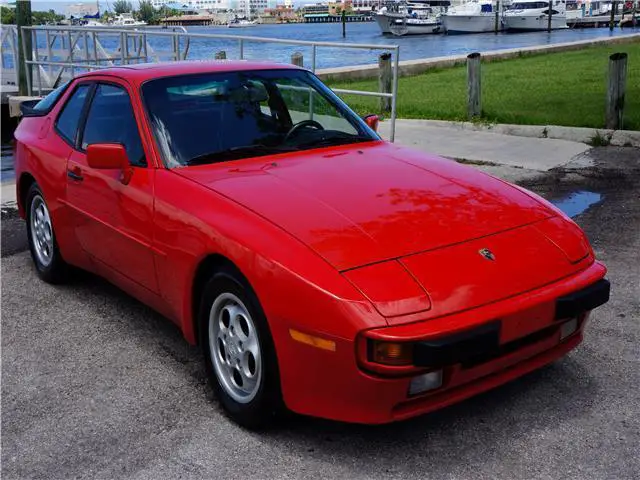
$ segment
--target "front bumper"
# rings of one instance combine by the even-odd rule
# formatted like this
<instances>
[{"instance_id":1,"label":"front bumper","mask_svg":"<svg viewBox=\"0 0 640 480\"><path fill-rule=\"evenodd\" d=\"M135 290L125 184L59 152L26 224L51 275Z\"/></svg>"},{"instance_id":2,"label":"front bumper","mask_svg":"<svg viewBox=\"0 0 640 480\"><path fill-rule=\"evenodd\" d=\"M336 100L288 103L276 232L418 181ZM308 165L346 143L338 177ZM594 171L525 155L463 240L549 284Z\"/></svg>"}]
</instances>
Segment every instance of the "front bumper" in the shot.
<instances>
[{"instance_id":1,"label":"front bumper","mask_svg":"<svg viewBox=\"0 0 640 480\"><path fill-rule=\"evenodd\" d=\"M605 303L609 300L610 288L610 282L603 279L587 287L559 298L555 302L554 322L547 327L505 344L500 344L500 332L502 323L499 319L474 328L464 330L455 334L443 336L432 340L417 342L414 348L414 366L432 368L440 368L456 364L467 365L485 363L494 358L499 358L509 352L519 350L527 345L533 344L556 334L560 327L559 322L569 319L577 318Z\"/></svg>"},{"instance_id":2,"label":"front bumper","mask_svg":"<svg viewBox=\"0 0 640 480\"><path fill-rule=\"evenodd\" d=\"M411 397L408 392L411 380L415 375L398 378L388 378L364 371L355 360L356 342L337 339L335 352L327 352L290 343L290 354L299 360L304 359L301 372L297 369L282 371L282 383L285 402L290 409L300 413L349 422L376 424L405 419L439 409L495 387L550 363L566 354L581 342L589 310L607 301L610 286L603 278L606 272L604 266L596 262L579 274L539 289L488 305L442 318L368 331L367 336L387 340L416 342L413 362L427 370L443 369L443 383L440 388ZM561 339L562 325L570 318L577 318L576 331Z\"/></svg>"}]
</instances>

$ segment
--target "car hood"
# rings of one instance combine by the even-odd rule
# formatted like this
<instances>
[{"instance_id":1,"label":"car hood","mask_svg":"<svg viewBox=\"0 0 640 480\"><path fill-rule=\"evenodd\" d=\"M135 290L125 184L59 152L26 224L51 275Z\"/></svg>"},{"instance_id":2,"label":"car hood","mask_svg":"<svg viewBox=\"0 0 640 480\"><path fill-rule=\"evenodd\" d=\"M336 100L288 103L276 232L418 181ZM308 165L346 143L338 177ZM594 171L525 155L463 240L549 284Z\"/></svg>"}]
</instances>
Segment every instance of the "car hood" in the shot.
<instances>
[{"instance_id":1,"label":"car hood","mask_svg":"<svg viewBox=\"0 0 640 480\"><path fill-rule=\"evenodd\" d=\"M343 271L365 265L436 249L487 236L537 222L555 215L548 207L515 187L471 168L452 161L419 153L382 142L373 142L367 144L310 151L173 170L178 174L188 178L244 206L285 230L303 242L337 269Z\"/></svg>"}]
</instances>

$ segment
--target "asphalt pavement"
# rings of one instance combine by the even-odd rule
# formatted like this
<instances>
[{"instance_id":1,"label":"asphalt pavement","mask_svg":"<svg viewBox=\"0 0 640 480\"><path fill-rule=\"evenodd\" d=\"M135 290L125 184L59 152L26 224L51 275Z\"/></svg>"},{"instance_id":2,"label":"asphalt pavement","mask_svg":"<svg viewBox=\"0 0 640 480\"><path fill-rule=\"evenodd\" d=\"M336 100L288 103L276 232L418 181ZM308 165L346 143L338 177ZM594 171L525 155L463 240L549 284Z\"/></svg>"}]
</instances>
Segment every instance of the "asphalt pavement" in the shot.
<instances>
[{"instance_id":1,"label":"asphalt pavement","mask_svg":"<svg viewBox=\"0 0 640 480\"><path fill-rule=\"evenodd\" d=\"M593 313L584 343L567 357L550 366L497 389L441 411L400 423L379 427L350 425L295 416L270 432L252 433L237 427L222 414L206 384L198 350L187 345L173 324L107 283L88 274L79 276L72 284L54 287L40 282L34 274L26 248L23 226L10 208L2 210L2 479L130 478L135 479L282 479L286 478L509 479L638 479L640 474L640 153L636 148L597 148L577 157L574 163L541 171L486 165L479 167L514 180L560 204L582 193L597 194L597 202L575 217L588 234L600 259L607 263L613 291L611 301Z\"/></svg>"}]
</instances>

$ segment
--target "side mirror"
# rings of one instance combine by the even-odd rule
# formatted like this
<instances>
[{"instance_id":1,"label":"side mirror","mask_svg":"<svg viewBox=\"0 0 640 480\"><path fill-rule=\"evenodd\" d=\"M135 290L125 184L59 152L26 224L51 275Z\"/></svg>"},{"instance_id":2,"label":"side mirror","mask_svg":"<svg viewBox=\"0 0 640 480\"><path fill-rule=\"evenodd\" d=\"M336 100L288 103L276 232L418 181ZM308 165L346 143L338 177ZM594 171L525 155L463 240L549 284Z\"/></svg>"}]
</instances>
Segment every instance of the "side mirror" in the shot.
<instances>
[{"instance_id":1,"label":"side mirror","mask_svg":"<svg viewBox=\"0 0 640 480\"><path fill-rule=\"evenodd\" d=\"M40 112L34 109L34 108L40 100L38 98L33 100L29 100L21 102L19 106L22 117L44 116L47 112Z\"/></svg>"},{"instance_id":2,"label":"side mirror","mask_svg":"<svg viewBox=\"0 0 640 480\"><path fill-rule=\"evenodd\" d=\"M88 166L94 169L118 169L122 171L121 182L127 185L131 179L133 172L129 162L125 148L122 144L116 143L99 143L87 145L87 162Z\"/></svg>"},{"instance_id":3,"label":"side mirror","mask_svg":"<svg viewBox=\"0 0 640 480\"><path fill-rule=\"evenodd\" d=\"M368 126L373 130L377 132L378 126L380 121L379 116L374 114L370 114L363 117L363 119Z\"/></svg>"}]
</instances>

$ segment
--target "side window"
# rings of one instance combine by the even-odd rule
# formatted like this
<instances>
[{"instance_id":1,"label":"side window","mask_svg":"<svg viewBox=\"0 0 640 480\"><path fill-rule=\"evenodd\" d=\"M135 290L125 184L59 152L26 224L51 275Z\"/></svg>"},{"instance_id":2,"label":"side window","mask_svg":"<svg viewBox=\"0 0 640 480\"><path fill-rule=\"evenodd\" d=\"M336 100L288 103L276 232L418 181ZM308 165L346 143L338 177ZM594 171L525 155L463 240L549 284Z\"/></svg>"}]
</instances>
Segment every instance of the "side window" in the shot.
<instances>
[{"instance_id":1,"label":"side window","mask_svg":"<svg viewBox=\"0 0 640 480\"><path fill-rule=\"evenodd\" d=\"M56 121L56 128L59 134L66 139L69 143L74 144L82 111L90 85L82 84L84 85L79 85L67 101Z\"/></svg>"},{"instance_id":2,"label":"side window","mask_svg":"<svg viewBox=\"0 0 640 480\"><path fill-rule=\"evenodd\" d=\"M92 101L87 117L82 142L82 148L86 150L88 145L96 143L120 143L124 145L130 162L132 166L147 166L137 124L129 96L125 89L118 86L106 84L99 84Z\"/></svg>"}]
</instances>

